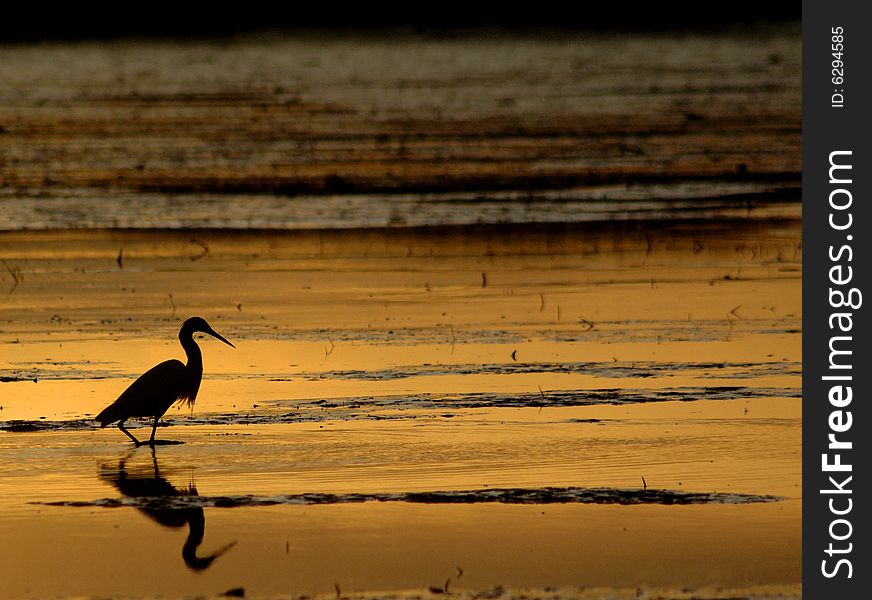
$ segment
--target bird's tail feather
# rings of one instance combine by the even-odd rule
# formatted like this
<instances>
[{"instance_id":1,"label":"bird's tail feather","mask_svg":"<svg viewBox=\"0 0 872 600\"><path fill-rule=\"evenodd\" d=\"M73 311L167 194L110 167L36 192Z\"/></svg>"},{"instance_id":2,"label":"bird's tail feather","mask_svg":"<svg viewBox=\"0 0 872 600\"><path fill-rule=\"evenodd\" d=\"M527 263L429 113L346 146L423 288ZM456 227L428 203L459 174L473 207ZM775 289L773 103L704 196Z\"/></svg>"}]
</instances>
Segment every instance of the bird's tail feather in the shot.
<instances>
[{"instance_id":1,"label":"bird's tail feather","mask_svg":"<svg viewBox=\"0 0 872 600\"><path fill-rule=\"evenodd\" d=\"M180 406L186 404L188 408L192 411L194 404L196 400L196 395L190 395L186 394L179 397L176 401Z\"/></svg>"}]
</instances>

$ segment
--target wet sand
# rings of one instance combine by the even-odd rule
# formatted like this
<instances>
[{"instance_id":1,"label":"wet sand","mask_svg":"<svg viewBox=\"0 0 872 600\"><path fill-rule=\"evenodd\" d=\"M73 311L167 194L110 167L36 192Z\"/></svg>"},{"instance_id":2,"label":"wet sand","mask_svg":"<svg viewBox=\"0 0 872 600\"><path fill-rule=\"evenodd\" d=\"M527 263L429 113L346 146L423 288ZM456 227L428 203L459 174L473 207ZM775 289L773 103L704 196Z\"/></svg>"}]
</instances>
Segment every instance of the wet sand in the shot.
<instances>
[{"instance_id":1,"label":"wet sand","mask_svg":"<svg viewBox=\"0 0 872 600\"><path fill-rule=\"evenodd\" d=\"M4 275L0 448L3 546L0 566L5 592L14 597L57 595L209 596L242 586L248 596L332 594L395 590L430 596L430 586L464 594L521 594L526 587L561 597L624 597L638 586L649 596L681 597L683 587L750 597L800 597L800 276L799 222L739 223L715 238L704 224L675 224L657 229L575 225L513 231L482 228L324 232L9 232L0 234L7 259L19 279ZM204 340L205 377L194 411L170 409L157 435L184 445L132 449L118 430L98 430L89 419L152 363L182 354L175 337L181 318L202 314L239 349ZM205 569L192 568L182 549L196 531L206 535L188 556L200 559L236 542ZM143 567L161 575L142 578Z\"/></svg>"}]
</instances>

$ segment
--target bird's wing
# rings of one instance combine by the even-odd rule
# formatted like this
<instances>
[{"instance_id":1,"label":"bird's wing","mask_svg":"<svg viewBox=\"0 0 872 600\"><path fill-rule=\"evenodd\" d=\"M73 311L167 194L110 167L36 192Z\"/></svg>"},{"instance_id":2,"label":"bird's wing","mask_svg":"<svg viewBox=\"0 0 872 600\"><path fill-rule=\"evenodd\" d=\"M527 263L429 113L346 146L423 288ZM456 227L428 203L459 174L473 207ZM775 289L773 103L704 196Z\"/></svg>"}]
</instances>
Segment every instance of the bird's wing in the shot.
<instances>
[{"instance_id":1,"label":"bird's wing","mask_svg":"<svg viewBox=\"0 0 872 600\"><path fill-rule=\"evenodd\" d=\"M185 366L181 361L173 359L160 363L140 376L109 406L94 418L104 426L126 418L162 414L181 396L185 395L187 379Z\"/></svg>"}]
</instances>

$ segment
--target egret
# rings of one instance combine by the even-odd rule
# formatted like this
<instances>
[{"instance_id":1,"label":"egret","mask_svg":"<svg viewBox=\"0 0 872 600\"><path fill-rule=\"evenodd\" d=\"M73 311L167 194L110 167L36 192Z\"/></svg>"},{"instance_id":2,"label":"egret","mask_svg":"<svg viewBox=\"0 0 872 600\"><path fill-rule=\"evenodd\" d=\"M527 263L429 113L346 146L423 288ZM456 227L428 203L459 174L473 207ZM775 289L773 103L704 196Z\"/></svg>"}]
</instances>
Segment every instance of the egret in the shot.
<instances>
[{"instance_id":1,"label":"egret","mask_svg":"<svg viewBox=\"0 0 872 600\"><path fill-rule=\"evenodd\" d=\"M233 344L219 334L201 317L191 317L183 323L179 333L179 339L187 357L187 365L174 359L160 363L143 374L137 379L110 405L94 418L101 424L101 428L118 421L118 428L138 446L144 445L124 427L125 421L132 417L154 417L154 422L149 444L152 448L155 444L155 434L159 420L174 403L185 401L189 407L193 407L202 378L203 367L201 350L193 338L193 333L200 332L210 335L235 348Z\"/></svg>"}]
</instances>

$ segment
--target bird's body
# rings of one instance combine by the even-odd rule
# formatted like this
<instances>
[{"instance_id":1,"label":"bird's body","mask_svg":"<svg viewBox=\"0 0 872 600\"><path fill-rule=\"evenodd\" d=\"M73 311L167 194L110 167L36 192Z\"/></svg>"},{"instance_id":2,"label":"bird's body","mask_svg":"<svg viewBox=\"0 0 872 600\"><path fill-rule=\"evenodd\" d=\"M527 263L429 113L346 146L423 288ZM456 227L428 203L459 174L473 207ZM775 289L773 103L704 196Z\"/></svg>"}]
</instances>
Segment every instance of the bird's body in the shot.
<instances>
[{"instance_id":1,"label":"bird's body","mask_svg":"<svg viewBox=\"0 0 872 600\"><path fill-rule=\"evenodd\" d=\"M213 336L233 347L231 343L216 332L201 317L192 317L184 322L179 333L179 339L187 357L187 364L177 360L168 360L157 365L140 376L117 399L94 418L104 427L118 421L118 427L137 445L142 444L123 426L126 419L134 417L154 417L154 423L149 444L154 445L154 437L159 419L175 402L184 401L193 406L197 396L203 373L202 353L193 338L194 332L202 332Z\"/></svg>"},{"instance_id":2,"label":"bird's body","mask_svg":"<svg viewBox=\"0 0 872 600\"><path fill-rule=\"evenodd\" d=\"M202 369L190 369L181 361L173 359L161 363L152 368L135 380L119 397L116 401L101 412L96 418L104 427L123 418L156 416L163 415L176 401L188 400L191 404L195 400L202 376ZM154 392L152 383L156 381L160 381L162 386L160 393Z\"/></svg>"}]
</instances>

